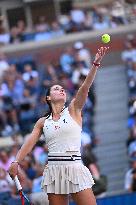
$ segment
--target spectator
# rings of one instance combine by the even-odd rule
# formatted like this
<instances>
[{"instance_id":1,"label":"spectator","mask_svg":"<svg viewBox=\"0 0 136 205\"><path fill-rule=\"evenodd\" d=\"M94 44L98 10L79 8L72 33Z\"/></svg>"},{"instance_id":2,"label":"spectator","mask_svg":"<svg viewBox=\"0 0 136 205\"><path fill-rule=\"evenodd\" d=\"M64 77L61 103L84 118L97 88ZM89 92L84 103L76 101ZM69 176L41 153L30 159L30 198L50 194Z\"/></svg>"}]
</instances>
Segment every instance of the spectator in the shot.
<instances>
[{"instance_id":1,"label":"spectator","mask_svg":"<svg viewBox=\"0 0 136 205\"><path fill-rule=\"evenodd\" d=\"M122 3L119 1L114 1L112 5L111 11L111 15L114 20L117 24L126 24L127 22L125 16L125 8L123 4L124 3Z\"/></svg>"},{"instance_id":2,"label":"spectator","mask_svg":"<svg viewBox=\"0 0 136 205\"><path fill-rule=\"evenodd\" d=\"M82 30L83 29L83 25L85 21L85 17L84 10L83 12L80 8L76 7L73 7L73 8L70 13L71 17L71 19L77 31Z\"/></svg>"},{"instance_id":3,"label":"spectator","mask_svg":"<svg viewBox=\"0 0 136 205\"><path fill-rule=\"evenodd\" d=\"M3 193L4 195L4 192L12 192L12 187L14 182L13 182L5 170L6 169L4 169L0 167L0 193Z\"/></svg>"},{"instance_id":4,"label":"spectator","mask_svg":"<svg viewBox=\"0 0 136 205\"><path fill-rule=\"evenodd\" d=\"M30 78L26 83L26 89L28 89L30 93L30 95L34 97L36 99L38 91L38 82L36 78L32 77L30 77Z\"/></svg>"},{"instance_id":5,"label":"spectator","mask_svg":"<svg viewBox=\"0 0 136 205\"><path fill-rule=\"evenodd\" d=\"M84 28L86 30L92 30L93 28L93 18L91 12L87 11L85 11L85 15Z\"/></svg>"},{"instance_id":6,"label":"spectator","mask_svg":"<svg viewBox=\"0 0 136 205\"><path fill-rule=\"evenodd\" d=\"M9 43L9 33L7 32L6 31L3 25L4 17L2 16L0 16L0 45L4 45L8 43Z\"/></svg>"},{"instance_id":7,"label":"spectator","mask_svg":"<svg viewBox=\"0 0 136 205\"><path fill-rule=\"evenodd\" d=\"M74 66L74 70L72 76L71 80L72 78L72 83L76 86L78 86L80 79L81 75L86 76L88 74L89 70L85 67L84 62L78 61L80 62L75 63Z\"/></svg>"},{"instance_id":8,"label":"spectator","mask_svg":"<svg viewBox=\"0 0 136 205\"><path fill-rule=\"evenodd\" d=\"M109 24L110 22L110 27L112 28L116 28L118 26L114 18L112 16L111 15L110 20Z\"/></svg>"},{"instance_id":9,"label":"spectator","mask_svg":"<svg viewBox=\"0 0 136 205\"><path fill-rule=\"evenodd\" d=\"M5 76L5 83L4 81L1 85L1 88L2 96L11 98L13 105L17 105L21 100L23 95L24 83L22 79L21 78L20 74L11 71L10 66L8 73L6 71L4 78Z\"/></svg>"},{"instance_id":10,"label":"spectator","mask_svg":"<svg viewBox=\"0 0 136 205\"><path fill-rule=\"evenodd\" d=\"M125 176L125 190L129 192L132 192L133 190L134 185L135 187L134 181L135 183L135 174L136 164L136 160L134 159L132 159L131 162L131 166L129 170L127 172Z\"/></svg>"},{"instance_id":11,"label":"spectator","mask_svg":"<svg viewBox=\"0 0 136 205\"><path fill-rule=\"evenodd\" d=\"M65 32L66 33L71 33L73 30L72 26L73 28L73 23L70 15L61 15L60 17L59 15L58 21Z\"/></svg>"},{"instance_id":12,"label":"spectator","mask_svg":"<svg viewBox=\"0 0 136 205\"><path fill-rule=\"evenodd\" d=\"M5 71L9 70L9 65L7 61L6 57L4 53L0 52L0 82L1 82L3 75Z\"/></svg>"},{"instance_id":13,"label":"spectator","mask_svg":"<svg viewBox=\"0 0 136 205\"><path fill-rule=\"evenodd\" d=\"M133 125L133 126L130 130L130 134L129 138L128 138L126 143L127 147L128 148L131 143L135 141L136 141L136 123L135 125L136 121Z\"/></svg>"},{"instance_id":14,"label":"spectator","mask_svg":"<svg viewBox=\"0 0 136 205\"><path fill-rule=\"evenodd\" d=\"M0 111L0 137L5 137L12 136L14 133L14 131L11 125L8 124L7 117L6 113L3 111L4 112Z\"/></svg>"},{"instance_id":15,"label":"spectator","mask_svg":"<svg viewBox=\"0 0 136 205\"><path fill-rule=\"evenodd\" d=\"M12 129L13 134L14 134L19 131L18 119L17 115L17 111L14 106L13 101L10 97L6 96L4 97L3 98L3 103L4 101L3 105L3 109L6 114L6 123L13 128Z\"/></svg>"},{"instance_id":16,"label":"spectator","mask_svg":"<svg viewBox=\"0 0 136 205\"><path fill-rule=\"evenodd\" d=\"M73 48L74 46L75 51L75 55L77 55L78 62L79 61L83 61L84 62L86 67L89 68L90 68L91 64L92 64L91 61L91 55L90 51L86 48L85 49L85 44L84 46L83 42L77 41L76 43L75 41Z\"/></svg>"},{"instance_id":17,"label":"spectator","mask_svg":"<svg viewBox=\"0 0 136 205\"><path fill-rule=\"evenodd\" d=\"M128 152L130 159L132 157L136 157L136 140L133 140L135 141L131 142L128 148Z\"/></svg>"},{"instance_id":18,"label":"spectator","mask_svg":"<svg viewBox=\"0 0 136 205\"><path fill-rule=\"evenodd\" d=\"M38 20L38 22L35 27L35 31L38 32L43 32L51 30L50 29L48 23L47 24L45 16L40 16Z\"/></svg>"},{"instance_id":19,"label":"spectator","mask_svg":"<svg viewBox=\"0 0 136 205\"><path fill-rule=\"evenodd\" d=\"M25 22L23 20L19 20L17 23L17 25L18 31L20 35L25 34L27 31Z\"/></svg>"},{"instance_id":20,"label":"spectator","mask_svg":"<svg viewBox=\"0 0 136 205\"><path fill-rule=\"evenodd\" d=\"M60 36L64 35L64 31L63 31L58 23L59 22L55 22L55 20L52 24L51 29L51 34L52 38L60 37Z\"/></svg>"},{"instance_id":21,"label":"spectator","mask_svg":"<svg viewBox=\"0 0 136 205\"><path fill-rule=\"evenodd\" d=\"M123 62L126 63L129 61L134 62L136 62L136 50L132 45L130 42L126 42L125 45L125 50L122 52L121 57Z\"/></svg>"},{"instance_id":22,"label":"spectator","mask_svg":"<svg viewBox=\"0 0 136 205\"><path fill-rule=\"evenodd\" d=\"M49 25L46 23L45 18L46 17L42 16L39 18L39 22L38 23L35 27L36 32L34 40L36 41L47 40L51 39L52 38Z\"/></svg>"},{"instance_id":23,"label":"spectator","mask_svg":"<svg viewBox=\"0 0 136 205\"><path fill-rule=\"evenodd\" d=\"M109 28L110 27L110 23L106 20L105 20L103 16L99 14L98 19L95 23L94 21L93 28L95 30L104 30Z\"/></svg>"},{"instance_id":24,"label":"spectator","mask_svg":"<svg viewBox=\"0 0 136 205\"><path fill-rule=\"evenodd\" d=\"M72 48L70 47L66 47L64 51L60 57L60 64L62 68L63 72L64 72L70 75L72 74L72 65L74 61L73 52Z\"/></svg>"},{"instance_id":25,"label":"spectator","mask_svg":"<svg viewBox=\"0 0 136 205\"><path fill-rule=\"evenodd\" d=\"M128 63L128 76L131 80L131 76L135 81L136 79L136 60L135 62L136 59L133 58L133 63L132 61L129 65Z\"/></svg>"},{"instance_id":26,"label":"spectator","mask_svg":"<svg viewBox=\"0 0 136 205\"><path fill-rule=\"evenodd\" d=\"M1 150L0 153L0 167L6 171L8 170L10 165L12 161L12 159L11 157L10 159L8 154L5 150Z\"/></svg>"},{"instance_id":27,"label":"spectator","mask_svg":"<svg viewBox=\"0 0 136 205\"><path fill-rule=\"evenodd\" d=\"M135 192L136 190L136 170L135 168L132 172L132 177L133 175L132 179L132 183L131 188L132 192Z\"/></svg>"},{"instance_id":28,"label":"spectator","mask_svg":"<svg viewBox=\"0 0 136 205\"><path fill-rule=\"evenodd\" d=\"M126 41L132 44L133 48L136 48L136 39L135 35L131 34L128 34L126 37Z\"/></svg>"},{"instance_id":29,"label":"spectator","mask_svg":"<svg viewBox=\"0 0 136 205\"><path fill-rule=\"evenodd\" d=\"M3 203L1 204L6 204L6 203L11 197L11 195L13 191L13 183L14 183L11 179L10 177L4 169L0 167L0 204Z\"/></svg>"},{"instance_id":30,"label":"spectator","mask_svg":"<svg viewBox=\"0 0 136 205\"><path fill-rule=\"evenodd\" d=\"M22 33L20 33L19 29L15 26L11 28L10 34L10 38L9 42L14 44L19 43L23 41L24 41Z\"/></svg>"},{"instance_id":31,"label":"spectator","mask_svg":"<svg viewBox=\"0 0 136 205\"><path fill-rule=\"evenodd\" d=\"M23 80L25 81L29 81L31 77L34 78L38 79L38 73L35 69L34 71L32 67L30 64L26 64L24 67Z\"/></svg>"},{"instance_id":32,"label":"spectator","mask_svg":"<svg viewBox=\"0 0 136 205\"><path fill-rule=\"evenodd\" d=\"M5 45L9 43L9 36L10 38L9 32L8 34L4 28L3 27L3 31L0 32L0 45Z\"/></svg>"}]
</instances>

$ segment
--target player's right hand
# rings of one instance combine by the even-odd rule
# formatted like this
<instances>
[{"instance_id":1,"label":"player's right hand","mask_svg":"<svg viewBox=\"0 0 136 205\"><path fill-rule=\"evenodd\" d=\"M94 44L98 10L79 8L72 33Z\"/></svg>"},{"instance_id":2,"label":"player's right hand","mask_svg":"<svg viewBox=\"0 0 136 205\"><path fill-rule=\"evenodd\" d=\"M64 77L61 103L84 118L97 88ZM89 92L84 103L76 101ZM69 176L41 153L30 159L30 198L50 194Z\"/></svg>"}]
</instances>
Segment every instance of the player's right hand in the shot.
<instances>
[{"instance_id":1,"label":"player's right hand","mask_svg":"<svg viewBox=\"0 0 136 205\"><path fill-rule=\"evenodd\" d=\"M17 162L13 162L12 164L11 162L10 168L9 166L8 172L12 179L16 178L15 177L18 173L18 163Z\"/></svg>"}]
</instances>

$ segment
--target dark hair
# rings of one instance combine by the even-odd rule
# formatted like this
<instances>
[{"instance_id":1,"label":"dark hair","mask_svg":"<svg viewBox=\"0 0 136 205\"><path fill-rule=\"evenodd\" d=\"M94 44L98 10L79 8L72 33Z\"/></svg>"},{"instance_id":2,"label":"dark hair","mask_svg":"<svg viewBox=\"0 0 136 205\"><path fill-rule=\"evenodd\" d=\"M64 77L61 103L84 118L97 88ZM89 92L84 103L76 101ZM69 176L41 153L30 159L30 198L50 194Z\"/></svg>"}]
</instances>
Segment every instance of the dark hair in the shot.
<instances>
[{"instance_id":1,"label":"dark hair","mask_svg":"<svg viewBox=\"0 0 136 205\"><path fill-rule=\"evenodd\" d=\"M46 112L44 116L44 118L45 116L47 120L48 119L52 113L52 108L51 104L47 98L47 96L50 96L50 91L52 86L50 87L46 90L46 101L49 107L49 111Z\"/></svg>"},{"instance_id":2,"label":"dark hair","mask_svg":"<svg viewBox=\"0 0 136 205\"><path fill-rule=\"evenodd\" d=\"M46 94L46 101L49 107L49 111L46 112L44 116L45 117L47 118L45 119L48 119L52 113L52 107L50 102L47 97L48 96L50 96L50 92L52 87L57 84L54 84L52 85L48 88L47 88L45 92L46 92L45 96Z\"/></svg>"}]
</instances>

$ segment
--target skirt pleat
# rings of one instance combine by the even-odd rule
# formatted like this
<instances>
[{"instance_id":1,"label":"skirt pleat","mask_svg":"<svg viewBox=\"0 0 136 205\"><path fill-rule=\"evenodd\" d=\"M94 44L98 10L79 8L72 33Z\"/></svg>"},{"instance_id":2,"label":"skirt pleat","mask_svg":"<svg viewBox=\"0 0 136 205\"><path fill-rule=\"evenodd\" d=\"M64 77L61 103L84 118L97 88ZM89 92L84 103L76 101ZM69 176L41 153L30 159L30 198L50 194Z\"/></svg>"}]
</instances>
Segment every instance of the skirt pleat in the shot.
<instances>
[{"instance_id":1,"label":"skirt pleat","mask_svg":"<svg viewBox=\"0 0 136 205\"><path fill-rule=\"evenodd\" d=\"M49 163L45 168L43 174L43 178L42 182L41 187L46 193L65 194L75 193L88 188L92 188L93 184L94 186L94 181L92 176L88 168L81 163L83 162L78 162L74 161L76 162L67 162L59 164L59 162L55 163L57 164Z\"/></svg>"}]
</instances>

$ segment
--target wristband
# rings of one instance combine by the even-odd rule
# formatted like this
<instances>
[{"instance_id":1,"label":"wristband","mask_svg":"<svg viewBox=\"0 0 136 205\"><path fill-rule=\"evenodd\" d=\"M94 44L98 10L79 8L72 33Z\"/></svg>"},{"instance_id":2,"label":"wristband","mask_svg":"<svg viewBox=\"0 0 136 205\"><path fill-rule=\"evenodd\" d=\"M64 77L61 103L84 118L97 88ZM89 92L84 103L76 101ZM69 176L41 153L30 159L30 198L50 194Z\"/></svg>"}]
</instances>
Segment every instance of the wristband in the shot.
<instances>
[{"instance_id":1,"label":"wristband","mask_svg":"<svg viewBox=\"0 0 136 205\"><path fill-rule=\"evenodd\" d=\"M93 62L93 65L96 66L100 66L100 63L97 63Z\"/></svg>"},{"instance_id":2,"label":"wristband","mask_svg":"<svg viewBox=\"0 0 136 205\"><path fill-rule=\"evenodd\" d=\"M10 163L17 163L19 166L19 162L16 160Z\"/></svg>"}]
</instances>

